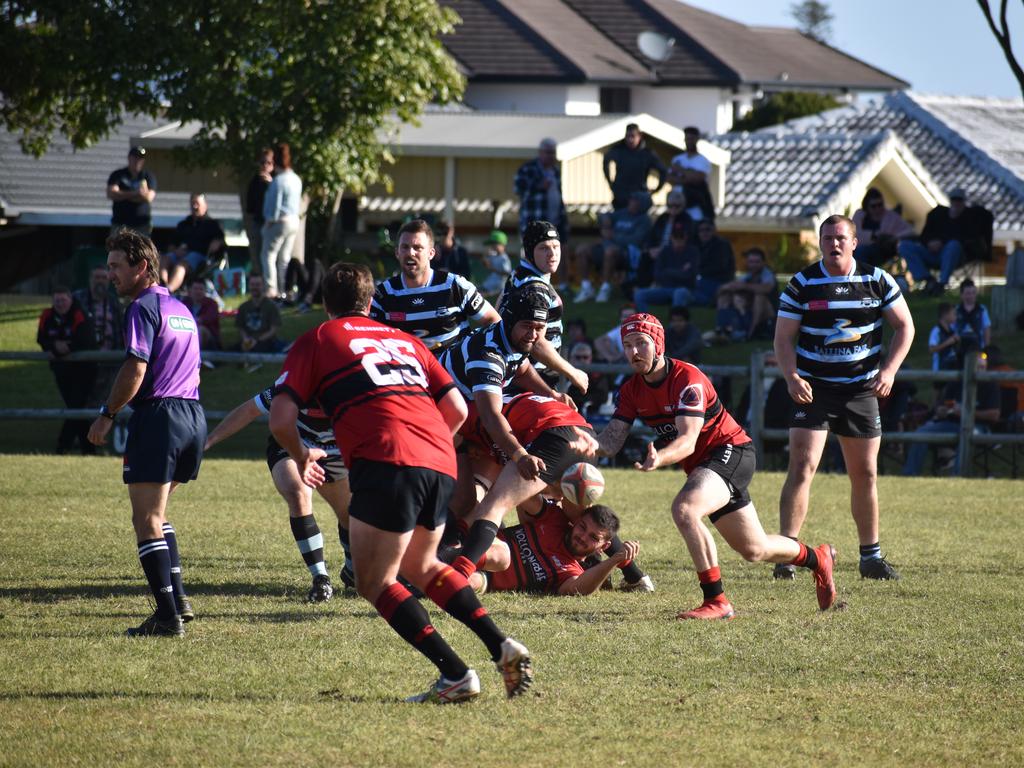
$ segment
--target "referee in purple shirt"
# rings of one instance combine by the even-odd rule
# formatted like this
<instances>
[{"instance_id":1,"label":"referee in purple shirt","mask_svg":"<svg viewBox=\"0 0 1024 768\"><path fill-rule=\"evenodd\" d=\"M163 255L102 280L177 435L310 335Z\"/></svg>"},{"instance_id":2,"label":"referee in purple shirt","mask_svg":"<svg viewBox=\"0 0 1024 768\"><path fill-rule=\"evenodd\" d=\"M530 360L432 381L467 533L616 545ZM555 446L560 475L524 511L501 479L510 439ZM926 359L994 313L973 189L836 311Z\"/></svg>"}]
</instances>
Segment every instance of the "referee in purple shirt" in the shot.
<instances>
[{"instance_id":1,"label":"referee in purple shirt","mask_svg":"<svg viewBox=\"0 0 1024 768\"><path fill-rule=\"evenodd\" d=\"M195 616L184 589L175 533L165 514L169 493L178 484L197 478L207 432L205 416L198 398L200 355L197 327L191 312L159 284L159 254L150 239L129 229L120 229L107 240L109 279L120 296L130 298L124 325L126 356L104 405L89 431L89 440L98 446L105 442L117 412L130 403L132 408L122 476L128 487L140 561L156 603L156 611L139 626L128 630L127 636L184 636L184 624Z\"/></svg>"}]
</instances>

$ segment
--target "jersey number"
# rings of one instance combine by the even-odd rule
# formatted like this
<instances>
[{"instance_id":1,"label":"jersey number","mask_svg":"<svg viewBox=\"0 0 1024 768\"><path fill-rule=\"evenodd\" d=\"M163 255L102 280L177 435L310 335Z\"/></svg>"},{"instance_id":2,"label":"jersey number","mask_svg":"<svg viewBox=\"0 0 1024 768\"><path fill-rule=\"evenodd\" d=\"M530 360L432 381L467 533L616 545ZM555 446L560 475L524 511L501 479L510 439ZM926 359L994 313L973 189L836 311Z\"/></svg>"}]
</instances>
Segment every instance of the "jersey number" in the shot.
<instances>
[{"instance_id":1,"label":"jersey number","mask_svg":"<svg viewBox=\"0 0 1024 768\"><path fill-rule=\"evenodd\" d=\"M426 376L415 354L414 346L409 342L397 339L381 339L358 338L350 340L350 348L353 353L361 356L362 365L374 383L379 386L418 385L426 389L428 386Z\"/></svg>"}]
</instances>

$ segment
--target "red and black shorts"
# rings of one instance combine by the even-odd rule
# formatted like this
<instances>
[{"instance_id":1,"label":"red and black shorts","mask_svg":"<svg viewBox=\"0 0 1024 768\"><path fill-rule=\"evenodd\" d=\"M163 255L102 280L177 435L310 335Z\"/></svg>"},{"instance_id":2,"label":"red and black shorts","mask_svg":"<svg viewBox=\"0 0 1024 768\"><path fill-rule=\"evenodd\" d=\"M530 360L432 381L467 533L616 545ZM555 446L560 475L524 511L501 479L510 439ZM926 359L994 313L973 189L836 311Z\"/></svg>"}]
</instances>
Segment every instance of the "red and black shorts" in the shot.
<instances>
[{"instance_id":1,"label":"red and black shorts","mask_svg":"<svg viewBox=\"0 0 1024 768\"><path fill-rule=\"evenodd\" d=\"M405 533L418 526L434 530L445 523L449 501L455 486L455 479L443 473L427 468L404 466L362 459L353 462L349 472L349 481L352 494L349 510L350 516L376 528L390 532Z\"/></svg>"},{"instance_id":2,"label":"red and black shorts","mask_svg":"<svg viewBox=\"0 0 1024 768\"><path fill-rule=\"evenodd\" d=\"M756 467L756 451L752 443L746 443L741 445L723 444L712 449L707 457L697 467L707 469L719 475L725 482L730 492L730 499L724 506L710 514L708 519L713 523L730 512L740 509L750 504L749 486Z\"/></svg>"},{"instance_id":3,"label":"red and black shorts","mask_svg":"<svg viewBox=\"0 0 1024 768\"><path fill-rule=\"evenodd\" d=\"M587 460L587 457L570 448L570 443L578 438L577 429L596 437L593 429L588 426L559 426L545 430L525 448L529 454L542 459L546 468L540 473L540 477L549 484L560 482L565 470L576 463Z\"/></svg>"},{"instance_id":4,"label":"red and black shorts","mask_svg":"<svg viewBox=\"0 0 1024 768\"><path fill-rule=\"evenodd\" d=\"M837 435L848 437L863 438L877 437L882 434L878 400L872 389L852 392L812 385L813 399L811 403L805 404L793 403L789 423L789 428L801 428L820 431L830 430Z\"/></svg>"}]
</instances>

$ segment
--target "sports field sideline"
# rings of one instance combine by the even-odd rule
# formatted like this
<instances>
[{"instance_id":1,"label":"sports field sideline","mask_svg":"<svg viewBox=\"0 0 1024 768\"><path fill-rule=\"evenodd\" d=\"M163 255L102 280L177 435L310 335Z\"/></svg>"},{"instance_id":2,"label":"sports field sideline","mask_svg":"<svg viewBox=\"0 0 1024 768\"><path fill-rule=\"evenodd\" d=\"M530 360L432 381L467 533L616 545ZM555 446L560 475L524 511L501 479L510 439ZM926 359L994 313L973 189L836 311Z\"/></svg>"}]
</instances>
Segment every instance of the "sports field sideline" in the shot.
<instances>
[{"instance_id":1,"label":"sports field sideline","mask_svg":"<svg viewBox=\"0 0 1024 768\"><path fill-rule=\"evenodd\" d=\"M434 669L406 647L362 600L341 594L322 606L303 603L309 576L295 553L284 511L260 460L211 459L174 502L171 516L183 543L185 575L199 616L184 641L131 640L120 634L146 607L146 592L132 548L128 508L116 459L6 455L0 463L0 724L0 765L451 765L508 766L555 760L573 765L766 765L771 764L1020 765L1024 757L1019 731L1024 717L1024 607L1021 600L1020 487L1015 481L880 478L882 525L888 553L905 577L898 583L863 582L857 574L846 477L823 475L815 483L806 533L810 542L833 541L839 550L837 585L847 610L818 614L810 577L776 584L767 565L746 565L718 539L725 582L739 614L732 622L678 622L672 617L698 597L688 557L666 509L682 475L609 470L605 500L622 515L625 535L641 540L641 561L658 586L654 595L603 592L586 599L487 594L484 604L535 653L536 683L528 696L509 702L481 647L463 627L429 607L438 627L480 672L484 690L478 702L452 708L418 707L400 701L432 680ZM767 530L775 529L780 474L758 473L751 491ZM332 574L340 567L340 551L326 507L317 506Z\"/></svg>"}]
</instances>

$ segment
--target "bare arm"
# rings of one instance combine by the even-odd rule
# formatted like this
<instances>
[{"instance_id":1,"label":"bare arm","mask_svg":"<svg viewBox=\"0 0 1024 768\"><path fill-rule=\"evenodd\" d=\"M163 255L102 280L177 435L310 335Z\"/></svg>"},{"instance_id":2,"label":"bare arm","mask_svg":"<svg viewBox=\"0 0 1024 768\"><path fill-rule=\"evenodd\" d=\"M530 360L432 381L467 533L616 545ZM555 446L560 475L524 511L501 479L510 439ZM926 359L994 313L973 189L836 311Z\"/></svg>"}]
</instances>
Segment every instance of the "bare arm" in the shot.
<instances>
[{"instance_id":1,"label":"bare arm","mask_svg":"<svg viewBox=\"0 0 1024 768\"><path fill-rule=\"evenodd\" d=\"M507 420L501 412L502 402L501 395L490 391L480 391L474 394L474 401L477 407L480 421L492 441L509 459L517 468L524 479L534 480L545 467L544 462L537 457L530 455L515 437Z\"/></svg>"},{"instance_id":2,"label":"bare arm","mask_svg":"<svg viewBox=\"0 0 1024 768\"><path fill-rule=\"evenodd\" d=\"M604 429L597 437L599 447L598 452L599 456L613 457L621 450L629 434L631 425L622 420L613 418Z\"/></svg>"},{"instance_id":3,"label":"bare arm","mask_svg":"<svg viewBox=\"0 0 1024 768\"><path fill-rule=\"evenodd\" d=\"M774 349L778 366L786 381L790 397L797 403L810 403L812 399L812 391L809 383L798 375L796 367L796 340L799 334L800 326L800 321L781 316L777 316L774 343Z\"/></svg>"},{"instance_id":4,"label":"bare arm","mask_svg":"<svg viewBox=\"0 0 1024 768\"><path fill-rule=\"evenodd\" d=\"M559 586L558 595L578 595L583 596L591 594L596 591L616 567L623 563L634 559L639 551L639 543L634 541L623 542L623 548L617 553L586 570L581 575L567 579Z\"/></svg>"},{"instance_id":5,"label":"bare arm","mask_svg":"<svg viewBox=\"0 0 1024 768\"><path fill-rule=\"evenodd\" d=\"M501 319L500 315L489 301L485 301L479 313L472 320L474 324L480 327L486 327L500 321Z\"/></svg>"},{"instance_id":6,"label":"bare arm","mask_svg":"<svg viewBox=\"0 0 1024 768\"><path fill-rule=\"evenodd\" d=\"M122 365L118 373L106 402L106 406L111 413L116 413L126 406L141 388L149 363L134 356L129 356ZM103 445L113 424L113 420L101 415L95 419L89 430L88 439L93 445Z\"/></svg>"},{"instance_id":7,"label":"bare arm","mask_svg":"<svg viewBox=\"0 0 1024 768\"><path fill-rule=\"evenodd\" d=\"M270 412L270 429L274 437L295 462L304 483L312 488L323 484L326 475L316 460L326 455L324 451L309 448L301 441L296 424L299 408L295 401L287 394L278 394L273 399Z\"/></svg>"},{"instance_id":8,"label":"bare arm","mask_svg":"<svg viewBox=\"0 0 1024 768\"><path fill-rule=\"evenodd\" d=\"M643 462L634 464L635 468L644 471L651 471L663 466L671 466L688 457L693 453L704 422L703 417L689 416L676 416L675 423L678 436L660 451L656 449L653 442L648 444L648 450Z\"/></svg>"},{"instance_id":9,"label":"bare arm","mask_svg":"<svg viewBox=\"0 0 1024 768\"><path fill-rule=\"evenodd\" d=\"M912 317L905 299L901 297L885 310L885 315L894 330L885 362L881 367L874 383L874 392L877 397L885 397L890 394L896 373L902 364L911 347L915 332Z\"/></svg>"},{"instance_id":10,"label":"bare arm","mask_svg":"<svg viewBox=\"0 0 1024 768\"><path fill-rule=\"evenodd\" d=\"M531 356L552 370L569 379L570 383L586 394L589 387L589 378L586 373L576 368L560 355L557 350L547 338L541 337L534 346Z\"/></svg>"},{"instance_id":11,"label":"bare arm","mask_svg":"<svg viewBox=\"0 0 1024 768\"><path fill-rule=\"evenodd\" d=\"M457 389L452 388L437 402L437 406L450 430L453 436L467 419L468 409L464 399Z\"/></svg>"},{"instance_id":12,"label":"bare arm","mask_svg":"<svg viewBox=\"0 0 1024 768\"><path fill-rule=\"evenodd\" d=\"M217 426L213 431L209 433L203 450L208 450L217 444L232 436L258 418L261 414L260 410L252 399L248 399L230 412Z\"/></svg>"}]
</instances>

